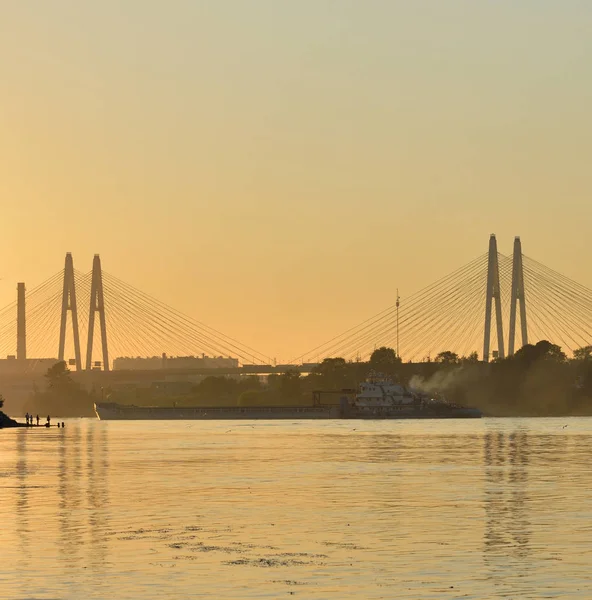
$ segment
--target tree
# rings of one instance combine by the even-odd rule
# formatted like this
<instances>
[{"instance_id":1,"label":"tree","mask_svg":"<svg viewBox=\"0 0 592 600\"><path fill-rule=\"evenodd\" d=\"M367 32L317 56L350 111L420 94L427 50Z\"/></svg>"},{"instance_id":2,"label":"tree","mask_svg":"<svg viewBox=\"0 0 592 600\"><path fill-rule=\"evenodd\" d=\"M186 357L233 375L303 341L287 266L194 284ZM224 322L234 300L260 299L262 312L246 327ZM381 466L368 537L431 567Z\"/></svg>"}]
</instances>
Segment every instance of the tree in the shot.
<instances>
[{"instance_id":1,"label":"tree","mask_svg":"<svg viewBox=\"0 0 592 600\"><path fill-rule=\"evenodd\" d=\"M351 372L350 365L342 358L326 358L318 365L312 368L309 376L316 386L323 389L341 389L348 386L348 382L351 377Z\"/></svg>"},{"instance_id":2,"label":"tree","mask_svg":"<svg viewBox=\"0 0 592 600\"><path fill-rule=\"evenodd\" d=\"M56 363L46 371L45 378L48 386L44 391L35 390L25 407L28 412L35 413L51 414L53 416L96 416L91 396L71 377L71 373L64 360Z\"/></svg>"},{"instance_id":3,"label":"tree","mask_svg":"<svg viewBox=\"0 0 592 600\"><path fill-rule=\"evenodd\" d=\"M539 342L535 347L539 348L544 358L553 360L558 362L562 362L566 361L567 357L559 345L553 344L545 340Z\"/></svg>"},{"instance_id":4,"label":"tree","mask_svg":"<svg viewBox=\"0 0 592 600\"><path fill-rule=\"evenodd\" d=\"M62 392L72 390L76 385L71 376L71 371L69 370L65 361L61 361L56 363L47 370L45 377L51 391Z\"/></svg>"},{"instance_id":5,"label":"tree","mask_svg":"<svg viewBox=\"0 0 592 600\"><path fill-rule=\"evenodd\" d=\"M519 349L514 356L516 360L524 364L529 365L540 360L550 360L556 362L564 362L567 358L560 346L553 344L546 340L541 340L536 345L528 344Z\"/></svg>"},{"instance_id":6,"label":"tree","mask_svg":"<svg viewBox=\"0 0 592 600\"><path fill-rule=\"evenodd\" d=\"M231 378L222 376L209 376L205 378L194 388L197 395L202 398L212 401L214 401L220 398L224 398L234 395L238 386L237 381Z\"/></svg>"},{"instance_id":7,"label":"tree","mask_svg":"<svg viewBox=\"0 0 592 600\"><path fill-rule=\"evenodd\" d=\"M459 355L451 351L441 351L435 358L435 362L443 364L459 364Z\"/></svg>"},{"instance_id":8,"label":"tree","mask_svg":"<svg viewBox=\"0 0 592 600\"><path fill-rule=\"evenodd\" d=\"M278 391L280 388L281 382L280 377L281 376L275 373L272 373L267 376L267 386L269 390L274 391Z\"/></svg>"},{"instance_id":9,"label":"tree","mask_svg":"<svg viewBox=\"0 0 592 600\"><path fill-rule=\"evenodd\" d=\"M250 375L242 378L238 382L238 391L243 392L241 391L260 390L261 388L261 381L257 375Z\"/></svg>"},{"instance_id":10,"label":"tree","mask_svg":"<svg viewBox=\"0 0 592 600\"><path fill-rule=\"evenodd\" d=\"M392 348L385 347L381 347L373 351L369 362L371 369L391 375L402 362L400 358Z\"/></svg>"},{"instance_id":11,"label":"tree","mask_svg":"<svg viewBox=\"0 0 592 600\"><path fill-rule=\"evenodd\" d=\"M466 356L461 359L461 362L470 364L474 364L479 362L479 360L478 353L475 351Z\"/></svg>"},{"instance_id":12,"label":"tree","mask_svg":"<svg viewBox=\"0 0 592 600\"><path fill-rule=\"evenodd\" d=\"M592 345L588 345L580 348L573 351L573 356L575 360L583 361L586 360L592 360Z\"/></svg>"},{"instance_id":13,"label":"tree","mask_svg":"<svg viewBox=\"0 0 592 600\"><path fill-rule=\"evenodd\" d=\"M291 399L300 396L301 392L301 373L296 370L288 370L280 376L280 385L279 387L281 395L285 398Z\"/></svg>"},{"instance_id":14,"label":"tree","mask_svg":"<svg viewBox=\"0 0 592 600\"><path fill-rule=\"evenodd\" d=\"M252 390L247 390L241 393L238 400L238 406L243 407L248 407L257 406L261 405L261 400L265 397L263 393L259 391L251 389Z\"/></svg>"}]
</instances>

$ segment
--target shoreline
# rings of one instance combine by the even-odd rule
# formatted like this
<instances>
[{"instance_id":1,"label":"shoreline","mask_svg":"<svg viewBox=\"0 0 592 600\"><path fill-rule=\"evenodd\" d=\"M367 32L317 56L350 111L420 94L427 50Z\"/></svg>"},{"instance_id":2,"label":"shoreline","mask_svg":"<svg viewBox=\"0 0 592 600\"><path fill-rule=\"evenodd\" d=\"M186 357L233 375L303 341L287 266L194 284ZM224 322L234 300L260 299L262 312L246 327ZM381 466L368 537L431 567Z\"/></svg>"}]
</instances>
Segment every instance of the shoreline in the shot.
<instances>
[{"instance_id":1,"label":"shoreline","mask_svg":"<svg viewBox=\"0 0 592 600\"><path fill-rule=\"evenodd\" d=\"M7 428L12 428L27 427L26 423L21 423L11 418L4 413L0 411L0 429Z\"/></svg>"}]
</instances>

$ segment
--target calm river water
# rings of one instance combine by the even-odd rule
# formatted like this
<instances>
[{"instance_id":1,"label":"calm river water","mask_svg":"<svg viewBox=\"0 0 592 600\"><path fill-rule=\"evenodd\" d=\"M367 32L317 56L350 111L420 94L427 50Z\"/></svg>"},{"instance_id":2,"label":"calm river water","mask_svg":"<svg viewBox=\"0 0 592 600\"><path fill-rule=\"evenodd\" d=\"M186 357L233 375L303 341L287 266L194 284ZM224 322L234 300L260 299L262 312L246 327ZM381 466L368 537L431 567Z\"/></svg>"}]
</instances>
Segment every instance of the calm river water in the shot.
<instances>
[{"instance_id":1,"label":"calm river water","mask_svg":"<svg viewBox=\"0 0 592 600\"><path fill-rule=\"evenodd\" d=\"M245 598L434 598L592 598L592 419L491 419L455 421L162 422L68 421L64 430L0 430L0 597L52 599Z\"/></svg>"}]
</instances>

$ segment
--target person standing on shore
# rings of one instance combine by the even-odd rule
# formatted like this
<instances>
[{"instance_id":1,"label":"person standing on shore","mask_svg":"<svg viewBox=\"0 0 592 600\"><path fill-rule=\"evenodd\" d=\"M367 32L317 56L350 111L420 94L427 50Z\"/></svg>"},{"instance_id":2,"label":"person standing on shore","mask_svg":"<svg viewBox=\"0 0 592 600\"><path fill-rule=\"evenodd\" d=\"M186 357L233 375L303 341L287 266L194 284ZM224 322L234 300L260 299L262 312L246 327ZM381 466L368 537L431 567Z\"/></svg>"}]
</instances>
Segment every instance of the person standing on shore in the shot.
<instances>
[{"instance_id":1,"label":"person standing on shore","mask_svg":"<svg viewBox=\"0 0 592 600\"><path fill-rule=\"evenodd\" d=\"M38 413L36 416L36 425L39 426L40 419Z\"/></svg>"},{"instance_id":2,"label":"person standing on shore","mask_svg":"<svg viewBox=\"0 0 592 600\"><path fill-rule=\"evenodd\" d=\"M47 419L46 427L50 427L50 417L48 414Z\"/></svg>"},{"instance_id":3,"label":"person standing on shore","mask_svg":"<svg viewBox=\"0 0 592 600\"><path fill-rule=\"evenodd\" d=\"M27 427L29 424L29 413L27 412L25 416L26 422Z\"/></svg>"}]
</instances>

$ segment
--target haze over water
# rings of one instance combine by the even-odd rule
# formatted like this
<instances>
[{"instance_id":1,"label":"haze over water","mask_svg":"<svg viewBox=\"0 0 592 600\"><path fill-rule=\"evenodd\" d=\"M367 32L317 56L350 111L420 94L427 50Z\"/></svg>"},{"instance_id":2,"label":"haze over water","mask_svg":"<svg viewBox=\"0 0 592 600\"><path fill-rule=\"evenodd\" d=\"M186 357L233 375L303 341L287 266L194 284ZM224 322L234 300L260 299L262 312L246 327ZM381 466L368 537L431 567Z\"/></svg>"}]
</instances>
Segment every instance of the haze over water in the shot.
<instances>
[{"instance_id":1,"label":"haze over water","mask_svg":"<svg viewBox=\"0 0 592 600\"><path fill-rule=\"evenodd\" d=\"M566 419L485 419L477 421L289 422L105 422L72 419L63 430L4 430L0 436L0 504L2 511L0 577L3 598L281 598L294 596L304 598L590 598L592 475L589 466L592 419Z\"/></svg>"}]
</instances>

